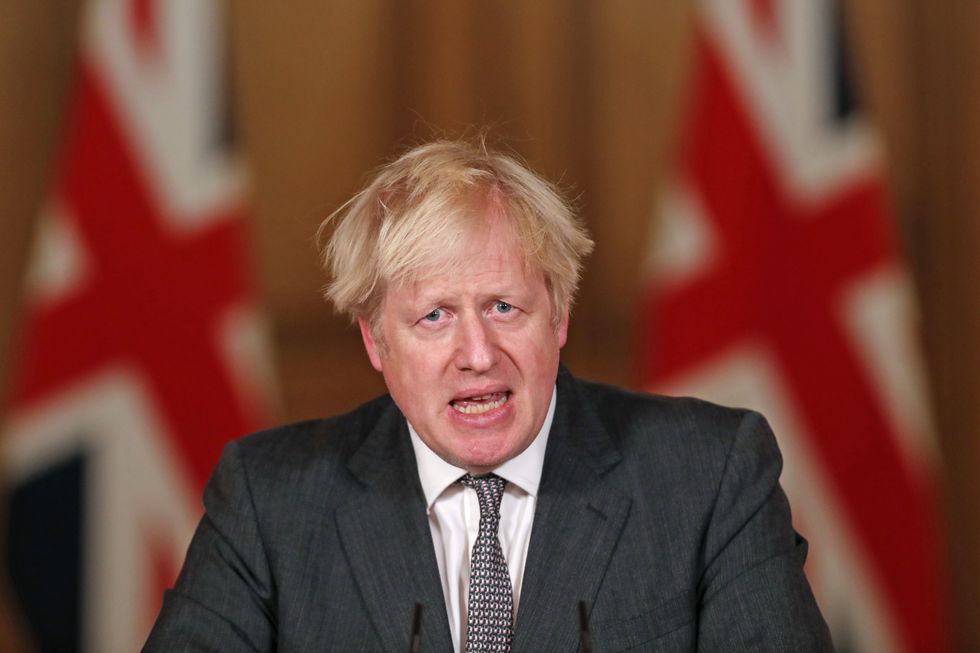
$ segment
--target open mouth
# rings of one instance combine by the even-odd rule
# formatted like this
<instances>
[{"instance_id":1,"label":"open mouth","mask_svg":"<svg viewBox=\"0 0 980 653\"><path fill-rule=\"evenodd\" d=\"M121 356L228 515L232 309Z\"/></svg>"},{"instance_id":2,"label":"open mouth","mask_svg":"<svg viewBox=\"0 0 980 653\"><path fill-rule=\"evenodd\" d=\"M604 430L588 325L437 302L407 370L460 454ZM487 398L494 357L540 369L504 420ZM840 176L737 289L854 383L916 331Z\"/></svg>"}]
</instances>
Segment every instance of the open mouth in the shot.
<instances>
[{"instance_id":1,"label":"open mouth","mask_svg":"<svg viewBox=\"0 0 980 653\"><path fill-rule=\"evenodd\" d=\"M471 415L482 414L503 406L508 400L510 396L510 392L496 392L478 396L469 397L453 400L449 403L457 411L464 414Z\"/></svg>"}]
</instances>

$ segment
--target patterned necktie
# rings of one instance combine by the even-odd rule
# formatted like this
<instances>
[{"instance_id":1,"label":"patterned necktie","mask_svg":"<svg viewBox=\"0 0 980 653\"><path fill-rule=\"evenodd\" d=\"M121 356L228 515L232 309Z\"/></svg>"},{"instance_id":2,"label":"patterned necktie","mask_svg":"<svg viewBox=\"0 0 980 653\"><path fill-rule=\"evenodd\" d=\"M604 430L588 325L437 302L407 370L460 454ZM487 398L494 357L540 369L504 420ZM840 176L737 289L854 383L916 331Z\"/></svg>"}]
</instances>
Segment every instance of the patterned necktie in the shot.
<instances>
[{"instance_id":1,"label":"patterned necktie","mask_svg":"<svg viewBox=\"0 0 980 653\"><path fill-rule=\"evenodd\" d=\"M460 483L477 491L480 508L479 532L471 556L468 608L466 653L506 652L511 651L513 607L513 597L510 577L498 536L500 516L500 506L506 481L492 474L476 477L468 474L460 479Z\"/></svg>"}]
</instances>

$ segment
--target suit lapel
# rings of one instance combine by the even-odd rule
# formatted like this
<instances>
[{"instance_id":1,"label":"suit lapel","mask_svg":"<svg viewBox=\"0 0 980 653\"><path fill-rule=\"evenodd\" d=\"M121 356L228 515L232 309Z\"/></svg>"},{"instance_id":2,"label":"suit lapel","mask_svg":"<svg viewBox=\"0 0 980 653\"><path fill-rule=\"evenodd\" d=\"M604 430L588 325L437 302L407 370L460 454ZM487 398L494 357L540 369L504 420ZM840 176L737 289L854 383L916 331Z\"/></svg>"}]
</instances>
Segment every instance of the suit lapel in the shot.
<instances>
[{"instance_id":1,"label":"suit lapel","mask_svg":"<svg viewBox=\"0 0 980 653\"><path fill-rule=\"evenodd\" d=\"M582 601L591 606L628 514L631 502L603 475L620 460L620 455L588 404L582 401L577 384L564 369L559 373L558 404L548 444L525 571L515 632L514 651L536 651L545 643L553 650L573 650L578 646L577 602Z\"/></svg>"},{"instance_id":2,"label":"suit lapel","mask_svg":"<svg viewBox=\"0 0 980 653\"><path fill-rule=\"evenodd\" d=\"M452 650L444 600L422 493L418 480L416 466L404 420L396 409L392 408L352 456L349 465L351 472L365 484L363 492L338 510L337 521L343 548L367 609L386 650L398 653L408 649L413 611L416 603L422 604L422 650Z\"/></svg>"}]
</instances>

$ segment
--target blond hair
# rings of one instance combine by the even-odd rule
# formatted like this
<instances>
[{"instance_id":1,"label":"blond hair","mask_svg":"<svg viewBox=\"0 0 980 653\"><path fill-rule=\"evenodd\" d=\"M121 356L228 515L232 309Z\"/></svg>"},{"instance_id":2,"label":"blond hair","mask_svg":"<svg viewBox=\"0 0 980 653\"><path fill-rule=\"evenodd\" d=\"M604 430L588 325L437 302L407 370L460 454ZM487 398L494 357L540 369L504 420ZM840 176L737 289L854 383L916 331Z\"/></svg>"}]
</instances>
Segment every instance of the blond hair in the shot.
<instances>
[{"instance_id":1,"label":"blond hair","mask_svg":"<svg viewBox=\"0 0 980 653\"><path fill-rule=\"evenodd\" d=\"M405 281L436 265L449 264L461 254L461 242L480 223L486 224L488 209L508 222L528 264L543 274L549 290L555 326L571 306L580 276L583 257L593 250L593 243L573 211L555 187L509 155L489 150L485 144L459 141L436 141L413 148L381 168L367 186L322 222L317 238L336 222L333 234L322 251L322 265L332 279L323 292L339 312L375 323L387 287Z\"/></svg>"}]
</instances>

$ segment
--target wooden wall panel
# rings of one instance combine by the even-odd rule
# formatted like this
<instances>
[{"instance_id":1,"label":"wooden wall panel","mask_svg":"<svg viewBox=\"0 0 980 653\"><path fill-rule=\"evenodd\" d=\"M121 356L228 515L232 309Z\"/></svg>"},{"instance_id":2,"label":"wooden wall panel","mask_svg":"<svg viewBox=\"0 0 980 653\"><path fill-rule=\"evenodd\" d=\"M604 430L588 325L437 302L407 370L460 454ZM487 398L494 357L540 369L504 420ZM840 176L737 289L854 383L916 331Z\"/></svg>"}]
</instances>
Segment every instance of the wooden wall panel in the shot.
<instances>
[{"instance_id":1,"label":"wooden wall panel","mask_svg":"<svg viewBox=\"0 0 980 653\"><path fill-rule=\"evenodd\" d=\"M389 151L392 136L390 27L386 2L366 0L352 3L296 2L286 11L275 3L247 2L233 4L235 73L242 115L241 127L252 175L252 193L261 258L261 268L271 307L282 324L289 326L322 317L318 289L322 282L313 246L313 236L320 221L359 187L367 172Z\"/></svg>"},{"instance_id":2,"label":"wooden wall panel","mask_svg":"<svg viewBox=\"0 0 980 653\"><path fill-rule=\"evenodd\" d=\"M505 31L510 35L500 56L487 57L487 70L509 70L510 116L503 119L513 147L518 147L534 167L558 183L569 184L570 169L580 157L574 154L581 145L581 136L575 132L576 114L586 99L575 88L577 75L582 74L574 66L570 53L576 48L575 7L565 0L543 0L531 3L504 2L499 4Z\"/></svg>"},{"instance_id":3,"label":"wooden wall panel","mask_svg":"<svg viewBox=\"0 0 980 653\"><path fill-rule=\"evenodd\" d=\"M980 46L977 39L980 5L970 0L951 0L941 5L922 0L915 3L914 78L916 82L913 108L914 172L909 207L915 217L913 242L918 252L917 259L935 409L943 457L942 489L945 493L954 610L959 626L959 651L980 651L980 512L980 437L980 266L977 262L980 245Z\"/></svg>"},{"instance_id":4,"label":"wooden wall panel","mask_svg":"<svg viewBox=\"0 0 980 653\"><path fill-rule=\"evenodd\" d=\"M401 33L397 40L399 48L396 52L396 72L402 96L396 97L395 122L398 133L412 142L431 136L430 129L455 131L477 119L482 83L475 75L474 50L475 35L474 3L455 0L421 0L413 3L397 3L396 20Z\"/></svg>"},{"instance_id":5,"label":"wooden wall panel","mask_svg":"<svg viewBox=\"0 0 980 653\"><path fill-rule=\"evenodd\" d=\"M344 318L334 315L319 294L325 280L319 268L314 238L319 223L358 189L369 170L390 152L394 134L392 99L394 25L387 1L365 0L351 3L296 2L286 11L277 3L243 2L234 4L234 45L235 73L242 112L242 130L252 175L252 199L262 282L274 322L285 418L295 419L353 406L363 397L378 393L384 388L359 352L359 342Z\"/></svg>"},{"instance_id":6,"label":"wooden wall panel","mask_svg":"<svg viewBox=\"0 0 980 653\"><path fill-rule=\"evenodd\" d=\"M588 361L588 374L626 385L636 380L632 362L638 336L636 323L638 303L643 287L643 262L656 224L655 200L668 163L677 108L683 104L684 77L690 42L691 3L651 3L640 0L622 0L611 3L592 3L589 24L592 78L589 93L593 109L591 124L583 132L593 139L588 207L596 246L583 294L579 328L586 329L590 352L602 351L602 355Z\"/></svg>"}]
</instances>

